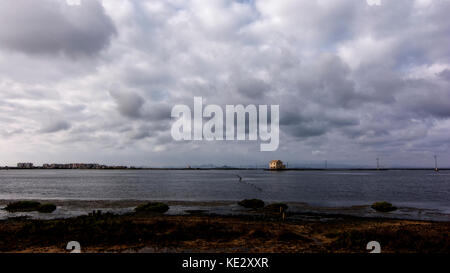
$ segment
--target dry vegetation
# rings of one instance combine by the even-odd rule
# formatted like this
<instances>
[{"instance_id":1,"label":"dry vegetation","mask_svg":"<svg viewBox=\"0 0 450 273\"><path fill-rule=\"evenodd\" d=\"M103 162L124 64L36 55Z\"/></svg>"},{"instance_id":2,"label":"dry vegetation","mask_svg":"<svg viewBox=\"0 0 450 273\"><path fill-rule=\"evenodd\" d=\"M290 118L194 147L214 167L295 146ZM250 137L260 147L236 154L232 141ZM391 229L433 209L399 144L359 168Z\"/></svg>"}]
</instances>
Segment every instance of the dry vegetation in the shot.
<instances>
[{"instance_id":1,"label":"dry vegetation","mask_svg":"<svg viewBox=\"0 0 450 273\"><path fill-rule=\"evenodd\" d=\"M7 252L65 252L66 243L74 240L80 242L84 252L124 251L129 252L139 251L152 252L311 252L316 253L339 252L355 252L364 253L367 242L375 240L380 242L383 252L450 252L450 241L449 237L450 223L358 218L338 218L327 221L292 221L288 219L282 222L276 215L272 217L249 216L229 217L208 215L172 216L147 213L136 213L120 215L94 213L88 216L59 220L32 220L17 218L0 221L0 251Z\"/></svg>"}]
</instances>

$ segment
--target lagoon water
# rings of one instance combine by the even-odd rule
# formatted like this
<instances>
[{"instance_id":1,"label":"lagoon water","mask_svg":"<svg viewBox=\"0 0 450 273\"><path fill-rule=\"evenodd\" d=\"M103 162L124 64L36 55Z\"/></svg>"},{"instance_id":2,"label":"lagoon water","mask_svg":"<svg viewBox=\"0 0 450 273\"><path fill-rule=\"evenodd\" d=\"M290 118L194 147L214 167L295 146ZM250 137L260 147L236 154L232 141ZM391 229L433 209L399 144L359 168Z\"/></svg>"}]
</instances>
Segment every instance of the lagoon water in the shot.
<instances>
[{"instance_id":1,"label":"lagoon water","mask_svg":"<svg viewBox=\"0 0 450 273\"><path fill-rule=\"evenodd\" d=\"M323 206L327 207L342 206L367 205L376 201L385 200L400 206L436 210L446 214L450 213L450 171L442 171L438 173L431 171L403 171L399 170L385 171L295 171L273 172L260 170L65 170L0 170L0 199L47 199L70 200L162 200L185 201L233 201L248 198L259 198L267 201L304 202L312 206ZM242 177L242 181L239 180L238 175Z\"/></svg>"}]
</instances>

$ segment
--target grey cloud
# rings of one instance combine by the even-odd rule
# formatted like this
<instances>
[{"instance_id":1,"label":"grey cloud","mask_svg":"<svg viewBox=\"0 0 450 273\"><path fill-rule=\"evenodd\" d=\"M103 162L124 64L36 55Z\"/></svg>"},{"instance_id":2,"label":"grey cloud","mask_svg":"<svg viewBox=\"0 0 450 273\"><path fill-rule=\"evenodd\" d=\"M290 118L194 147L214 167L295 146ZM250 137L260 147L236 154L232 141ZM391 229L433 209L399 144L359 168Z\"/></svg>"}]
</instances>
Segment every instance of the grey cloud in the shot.
<instances>
[{"instance_id":1,"label":"grey cloud","mask_svg":"<svg viewBox=\"0 0 450 273\"><path fill-rule=\"evenodd\" d=\"M40 131L42 133L53 133L70 129L71 127L70 123L66 121L62 120L57 120L59 121L54 121L50 122L43 127Z\"/></svg>"},{"instance_id":2,"label":"grey cloud","mask_svg":"<svg viewBox=\"0 0 450 273\"><path fill-rule=\"evenodd\" d=\"M110 94L115 100L117 105L117 109L121 115L125 117L134 119L142 117L142 107L145 102L142 97L134 93L129 93L115 91L111 91Z\"/></svg>"},{"instance_id":3,"label":"grey cloud","mask_svg":"<svg viewBox=\"0 0 450 273\"><path fill-rule=\"evenodd\" d=\"M369 103L392 104L396 102L396 98L395 96L398 90L404 89L406 82L393 71L384 67L372 66L364 66L366 65L360 67L356 72L354 70L355 76L358 80L361 102L362 103Z\"/></svg>"},{"instance_id":4,"label":"grey cloud","mask_svg":"<svg viewBox=\"0 0 450 273\"><path fill-rule=\"evenodd\" d=\"M316 110L310 112L299 109L295 112L291 108L291 112L285 112L282 116L281 114L280 124L287 133L295 137L302 138L306 138L324 135L328 132L331 132L335 130L340 130L347 127L356 126L359 124L359 119L347 115L343 116L336 113L327 113L327 110L318 111Z\"/></svg>"},{"instance_id":5,"label":"grey cloud","mask_svg":"<svg viewBox=\"0 0 450 273\"><path fill-rule=\"evenodd\" d=\"M318 65L314 72L318 81L316 89L314 91L315 99L318 101L324 102L328 104L340 107L352 107L362 102L364 97L357 93L355 89L355 84L349 76L350 70L348 66L335 56L327 55L318 60Z\"/></svg>"},{"instance_id":6,"label":"grey cloud","mask_svg":"<svg viewBox=\"0 0 450 273\"><path fill-rule=\"evenodd\" d=\"M117 32L112 21L106 14L101 4L96 0L83 1L83 4L79 6L68 6L65 1L49 0L40 1L30 0L17 0L13 1L0 1L0 46L30 54L56 54L63 53L71 56L84 55L93 55L97 53L109 44L111 37Z\"/></svg>"},{"instance_id":7,"label":"grey cloud","mask_svg":"<svg viewBox=\"0 0 450 273\"><path fill-rule=\"evenodd\" d=\"M109 93L114 99L116 103L118 112L123 116L128 118L135 119L141 119L148 122L162 122L162 123L170 121L171 106L166 103L146 103L146 100L142 96L132 92L109 91Z\"/></svg>"},{"instance_id":8,"label":"grey cloud","mask_svg":"<svg viewBox=\"0 0 450 273\"><path fill-rule=\"evenodd\" d=\"M136 131L132 133L131 138L134 140L139 140L147 138L153 135L151 133L148 129L149 128L141 128Z\"/></svg>"},{"instance_id":9,"label":"grey cloud","mask_svg":"<svg viewBox=\"0 0 450 273\"><path fill-rule=\"evenodd\" d=\"M450 92L448 92L450 85L447 83L442 86L431 80L421 79L423 80L406 80L402 89L397 92L397 99L399 106L404 113L408 113L415 118L427 118L432 117L441 119L450 117ZM425 93L424 90L428 90Z\"/></svg>"},{"instance_id":10,"label":"grey cloud","mask_svg":"<svg viewBox=\"0 0 450 273\"><path fill-rule=\"evenodd\" d=\"M438 72L438 76L450 82L450 70L448 69L446 69L444 70L439 73Z\"/></svg>"},{"instance_id":11,"label":"grey cloud","mask_svg":"<svg viewBox=\"0 0 450 273\"><path fill-rule=\"evenodd\" d=\"M405 65L420 64L433 64L437 59L447 62L450 60L450 48L447 46L450 42L450 21L443 19L447 17L450 6L450 1L430 1L428 4L424 2L423 7L418 10L417 5L419 1L400 0L398 1L386 1L380 6L359 13L358 18L363 23L357 25L359 35L370 35L376 40L390 40L392 47L389 52L391 58L384 58L379 60L380 62L391 63L399 68Z\"/></svg>"},{"instance_id":12,"label":"grey cloud","mask_svg":"<svg viewBox=\"0 0 450 273\"><path fill-rule=\"evenodd\" d=\"M140 140L148 138L155 137L155 135L158 139L160 137L158 135L162 132L167 132L168 128L169 128L168 124L155 122L153 123L146 122L144 121L140 126L132 130L130 134L131 141L132 140Z\"/></svg>"},{"instance_id":13,"label":"grey cloud","mask_svg":"<svg viewBox=\"0 0 450 273\"><path fill-rule=\"evenodd\" d=\"M154 104L145 105L147 106L143 109L143 113L142 115L145 120L150 121L168 122L171 118L171 112L172 106L166 103L152 103Z\"/></svg>"},{"instance_id":14,"label":"grey cloud","mask_svg":"<svg viewBox=\"0 0 450 273\"><path fill-rule=\"evenodd\" d=\"M257 100L264 99L266 93L270 91L270 86L265 82L259 79L252 77L248 75L237 75L229 80L236 85L237 92L250 99Z\"/></svg>"},{"instance_id":15,"label":"grey cloud","mask_svg":"<svg viewBox=\"0 0 450 273\"><path fill-rule=\"evenodd\" d=\"M412 97L405 103L406 109L416 114L414 115L420 117L427 116L432 116L438 118L450 118L450 95L440 94L435 94L435 96L431 95L423 96Z\"/></svg>"},{"instance_id":16,"label":"grey cloud","mask_svg":"<svg viewBox=\"0 0 450 273\"><path fill-rule=\"evenodd\" d=\"M164 144L173 143L174 141L171 135L167 134L160 134L156 140L156 144L161 144L159 145Z\"/></svg>"},{"instance_id":17,"label":"grey cloud","mask_svg":"<svg viewBox=\"0 0 450 273\"><path fill-rule=\"evenodd\" d=\"M24 133L24 130L20 128L19 129L7 130L0 130L0 135L1 135L6 138L6 137L10 137L15 135Z\"/></svg>"},{"instance_id":18,"label":"grey cloud","mask_svg":"<svg viewBox=\"0 0 450 273\"><path fill-rule=\"evenodd\" d=\"M303 138L314 137L324 135L328 130L326 123L316 122L312 122L308 123L304 123L299 125L294 125L287 128L286 129L290 134L296 137Z\"/></svg>"},{"instance_id":19,"label":"grey cloud","mask_svg":"<svg viewBox=\"0 0 450 273\"><path fill-rule=\"evenodd\" d=\"M351 39L356 33L357 26L355 22L357 18L358 12L365 5L364 1L354 2L356 1L340 1L326 5L322 5L320 1L284 1L281 3L275 3L268 1L256 1L255 4L264 19L266 17L275 20L279 18L284 18L274 25L273 30L281 33L290 35L290 39L296 39L307 47L313 47L333 44L344 40ZM313 29L320 29L320 31L310 31Z\"/></svg>"}]
</instances>

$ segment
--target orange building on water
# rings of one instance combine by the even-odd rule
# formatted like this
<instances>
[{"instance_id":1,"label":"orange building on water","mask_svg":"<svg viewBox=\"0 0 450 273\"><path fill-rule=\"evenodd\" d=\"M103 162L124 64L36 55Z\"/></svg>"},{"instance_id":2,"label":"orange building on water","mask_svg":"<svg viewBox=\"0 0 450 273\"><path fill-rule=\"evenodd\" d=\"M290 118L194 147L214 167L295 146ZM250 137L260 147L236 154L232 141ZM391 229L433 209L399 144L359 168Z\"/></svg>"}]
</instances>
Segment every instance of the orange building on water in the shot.
<instances>
[{"instance_id":1,"label":"orange building on water","mask_svg":"<svg viewBox=\"0 0 450 273\"><path fill-rule=\"evenodd\" d=\"M276 170L285 169L286 167L281 160L272 160L269 164L269 169L274 170Z\"/></svg>"}]
</instances>

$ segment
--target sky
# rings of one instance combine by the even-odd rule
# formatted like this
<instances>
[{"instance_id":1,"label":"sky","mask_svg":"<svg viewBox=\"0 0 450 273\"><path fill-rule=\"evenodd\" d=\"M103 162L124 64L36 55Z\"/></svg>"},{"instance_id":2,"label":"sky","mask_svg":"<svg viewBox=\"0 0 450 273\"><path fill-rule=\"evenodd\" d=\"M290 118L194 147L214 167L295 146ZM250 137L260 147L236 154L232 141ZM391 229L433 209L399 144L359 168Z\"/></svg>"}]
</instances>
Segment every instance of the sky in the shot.
<instances>
[{"instance_id":1,"label":"sky","mask_svg":"<svg viewBox=\"0 0 450 273\"><path fill-rule=\"evenodd\" d=\"M162 167L209 164L241 166L266 165L271 159L280 159L293 165L310 166L328 161L328 165L375 166L378 157L382 166L433 167L436 153L440 166L450 166L450 0L214 0L210 1L190 0L66 0L0 0L0 166L13 166L18 162L50 163L91 162L106 164ZM193 105L194 96L203 98L205 104L280 105L280 143L277 151L261 153L258 141L174 141L171 135L171 108L178 104Z\"/></svg>"}]
</instances>

